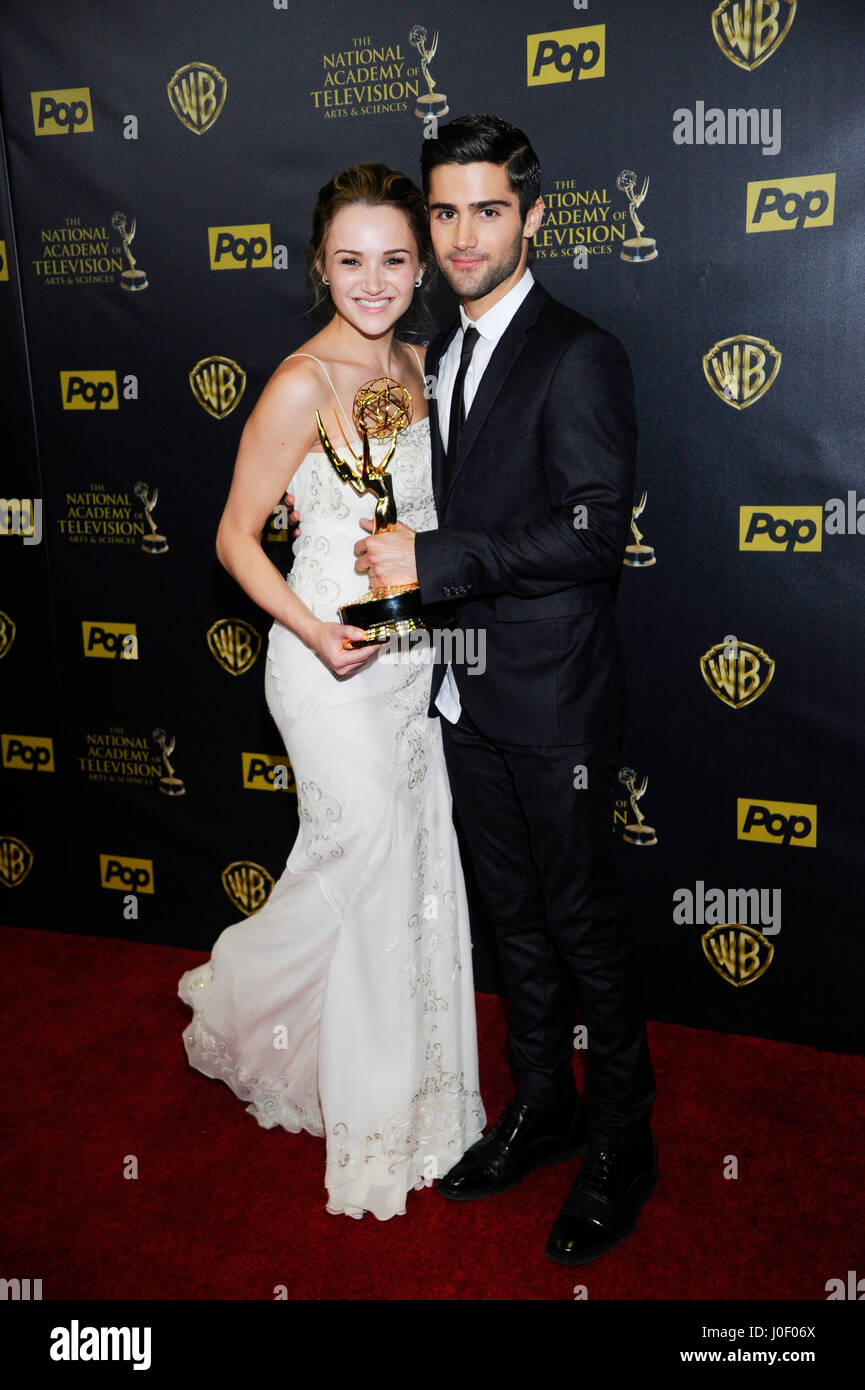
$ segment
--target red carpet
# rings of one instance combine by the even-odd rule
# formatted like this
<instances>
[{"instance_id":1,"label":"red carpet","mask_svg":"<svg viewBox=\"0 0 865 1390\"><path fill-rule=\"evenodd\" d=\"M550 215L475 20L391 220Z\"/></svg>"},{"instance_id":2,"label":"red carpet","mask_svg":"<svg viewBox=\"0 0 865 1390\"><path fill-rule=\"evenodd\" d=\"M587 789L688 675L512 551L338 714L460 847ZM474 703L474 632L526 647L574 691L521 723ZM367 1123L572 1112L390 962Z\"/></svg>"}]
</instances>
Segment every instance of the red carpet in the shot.
<instances>
[{"instance_id":1,"label":"red carpet","mask_svg":"<svg viewBox=\"0 0 865 1390\"><path fill-rule=\"evenodd\" d=\"M301 1299L568 1300L579 1283L591 1299L826 1299L825 1282L864 1267L861 1197L865 1058L657 1023L649 1028L659 1092L654 1118L662 1179L634 1234L622 1247L575 1271L553 1265L544 1255L544 1241L576 1168L571 1163L538 1171L510 1194L464 1205L447 1204L431 1190L408 1194L407 1214L388 1223L328 1216L324 1211L323 1140L261 1129L225 1085L190 1070L179 1034L190 1016L175 994L177 978L204 953L127 942L18 929L0 930L3 967L2 1041L9 1131L2 1162L4 1206L0 1277L42 1278L44 1299L273 1299L276 1285ZM492 1118L510 1094L502 1003L493 996L478 996L482 1087ZM738 1179L724 1179L726 1155L738 1158ZM138 1179L123 1178L128 1155L138 1158Z\"/></svg>"}]
</instances>

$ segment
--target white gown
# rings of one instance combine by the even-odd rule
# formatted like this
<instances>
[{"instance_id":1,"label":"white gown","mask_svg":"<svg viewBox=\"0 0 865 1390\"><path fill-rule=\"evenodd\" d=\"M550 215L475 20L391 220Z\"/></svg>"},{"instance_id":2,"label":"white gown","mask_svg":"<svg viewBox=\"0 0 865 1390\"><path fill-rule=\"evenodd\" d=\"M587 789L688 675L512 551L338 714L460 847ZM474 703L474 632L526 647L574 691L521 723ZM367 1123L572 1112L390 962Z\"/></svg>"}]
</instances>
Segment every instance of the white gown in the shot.
<instances>
[{"instance_id":1,"label":"white gown","mask_svg":"<svg viewBox=\"0 0 865 1390\"><path fill-rule=\"evenodd\" d=\"M427 717L431 669L423 646L398 655L383 651L351 676L337 678L290 630L275 620L269 635L264 693L282 737L297 781L300 829L283 873L262 910L222 932L207 963L182 975L178 991L195 1015L183 1033L190 1065L227 1083L261 1125L325 1136L327 1211L360 1217L367 1210L383 1220L405 1212L406 1193L444 1175L481 1134L486 1119L480 1097L468 913L437 719ZM288 584L318 617L337 621L337 607L364 592L364 579L354 571L353 545L361 537L360 516L372 517L375 499L341 481L323 453L309 452L290 482L302 523ZM427 419L403 430L390 465L399 517L417 531L435 528ZM387 446L372 441L374 459Z\"/></svg>"}]
</instances>

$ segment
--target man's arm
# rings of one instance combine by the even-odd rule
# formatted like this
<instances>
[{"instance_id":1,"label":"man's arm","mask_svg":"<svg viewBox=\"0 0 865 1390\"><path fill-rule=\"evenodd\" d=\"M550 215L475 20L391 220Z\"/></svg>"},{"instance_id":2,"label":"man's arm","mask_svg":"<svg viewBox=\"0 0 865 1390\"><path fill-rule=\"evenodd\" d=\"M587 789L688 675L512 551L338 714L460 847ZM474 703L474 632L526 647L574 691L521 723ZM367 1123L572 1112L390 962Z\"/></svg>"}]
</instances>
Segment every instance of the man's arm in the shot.
<instances>
[{"instance_id":1,"label":"man's arm","mask_svg":"<svg viewBox=\"0 0 865 1390\"><path fill-rule=\"evenodd\" d=\"M588 333L575 339L560 357L545 399L542 422L544 466L552 509L550 517L493 532L482 528L444 528L415 536L415 557L423 598L431 603L453 595L455 587L474 597L504 593L534 595L554 587L608 578L619 573L631 517L635 475L636 435L632 380L627 357L621 345L609 334Z\"/></svg>"}]
</instances>

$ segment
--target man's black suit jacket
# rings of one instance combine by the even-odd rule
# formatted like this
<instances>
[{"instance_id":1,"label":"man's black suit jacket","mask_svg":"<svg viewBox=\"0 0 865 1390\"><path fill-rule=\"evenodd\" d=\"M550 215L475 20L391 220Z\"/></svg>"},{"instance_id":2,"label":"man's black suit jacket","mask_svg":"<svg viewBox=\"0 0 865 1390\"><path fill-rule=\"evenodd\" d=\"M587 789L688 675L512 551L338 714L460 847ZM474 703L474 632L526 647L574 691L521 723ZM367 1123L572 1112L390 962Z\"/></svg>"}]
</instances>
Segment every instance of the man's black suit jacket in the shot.
<instances>
[{"instance_id":1,"label":"man's black suit jacket","mask_svg":"<svg viewBox=\"0 0 865 1390\"><path fill-rule=\"evenodd\" d=\"M623 658L613 616L613 604L629 530L635 478L636 431L630 365L620 342L587 318L556 301L536 282L515 314L487 364L461 433L459 456L445 489L445 461L435 397L431 401L432 474L439 528L416 536L416 562L422 598L428 605L456 600L455 627L486 630L486 670L472 675L465 664L453 664L462 705L483 733L496 742L549 746L582 743L615 731L624 720L625 690ZM435 377L444 351L459 327L459 320L431 341L425 371ZM429 714L445 671L442 663L435 665Z\"/></svg>"}]
</instances>

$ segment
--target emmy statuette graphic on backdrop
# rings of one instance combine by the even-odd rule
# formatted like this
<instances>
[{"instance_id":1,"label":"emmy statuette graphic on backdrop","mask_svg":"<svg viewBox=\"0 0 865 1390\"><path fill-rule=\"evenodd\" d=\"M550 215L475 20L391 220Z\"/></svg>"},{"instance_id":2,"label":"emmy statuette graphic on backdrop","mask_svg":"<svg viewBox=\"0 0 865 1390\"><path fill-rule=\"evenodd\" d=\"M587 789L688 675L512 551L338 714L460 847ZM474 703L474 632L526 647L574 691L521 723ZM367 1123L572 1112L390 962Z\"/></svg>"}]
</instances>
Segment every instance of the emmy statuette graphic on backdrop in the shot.
<instances>
[{"instance_id":1,"label":"emmy statuette graphic on backdrop","mask_svg":"<svg viewBox=\"0 0 865 1390\"><path fill-rule=\"evenodd\" d=\"M650 261L657 257L658 253L655 239L643 237L644 226L637 215L637 210L644 201L649 185L649 175L645 178L640 193L636 194L636 174L628 169L621 171L617 179L617 188L629 198L629 213L636 233L635 237L625 240L620 256L624 260L634 263L642 263Z\"/></svg>"},{"instance_id":2,"label":"emmy statuette graphic on backdrop","mask_svg":"<svg viewBox=\"0 0 865 1390\"><path fill-rule=\"evenodd\" d=\"M182 779L176 776L170 758L175 746L176 736L169 737L166 731L160 728L155 728L152 733L153 742L160 748L166 772L159 780L159 787L161 792L166 795L175 797L185 795L187 789Z\"/></svg>"},{"instance_id":3,"label":"emmy statuette graphic on backdrop","mask_svg":"<svg viewBox=\"0 0 865 1390\"><path fill-rule=\"evenodd\" d=\"M637 519L642 513L645 507L647 494L645 490L640 500L632 510L631 529L634 536L634 543L626 546L626 552L623 558L623 564L632 567L648 567L657 563L653 547L643 544L643 534L636 525Z\"/></svg>"},{"instance_id":4,"label":"emmy statuette graphic on backdrop","mask_svg":"<svg viewBox=\"0 0 865 1390\"><path fill-rule=\"evenodd\" d=\"M657 844L655 828L645 823L645 819L639 808L638 803L646 791L648 780L647 774L638 788L635 784L637 775L633 769L624 768L619 771L619 781L629 790L631 809L635 820L626 825L622 837L628 843L640 846L651 846Z\"/></svg>"},{"instance_id":5,"label":"emmy statuette graphic on backdrop","mask_svg":"<svg viewBox=\"0 0 865 1390\"><path fill-rule=\"evenodd\" d=\"M362 458L358 459L350 445L349 450L360 472L338 454L325 431L319 412L315 412L318 433L330 463L340 478L362 496L368 491L375 495L374 533L394 530L397 518L392 479L386 468L396 448L398 432L411 424L412 399L407 389L387 376L363 384L356 393L353 406L353 421L362 440ZM357 600L338 609L341 623L365 629L365 640L350 644L360 647L426 627L422 617L419 584L373 588ZM369 439L382 440L390 435L392 440L384 456L377 464L372 462Z\"/></svg>"},{"instance_id":6,"label":"emmy statuette graphic on backdrop","mask_svg":"<svg viewBox=\"0 0 865 1390\"><path fill-rule=\"evenodd\" d=\"M131 227L127 227L126 215L122 212L116 211L112 217L112 226L119 232L123 245L124 252L129 263L129 267L121 272L120 277L121 288L128 291L138 291L148 288L148 281L146 272L138 267L137 262L131 251L131 244L134 239L136 231L136 219L132 218Z\"/></svg>"},{"instance_id":7,"label":"emmy statuette graphic on backdrop","mask_svg":"<svg viewBox=\"0 0 865 1390\"><path fill-rule=\"evenodd\" d=\"M148 554L161 554L167 552L169 547L166 537L158 532L152 516L158 497L158 488L154 488L151 496L146 482L140 481L135 483L134 491L135 495L139 500L144 511L147 522L150 527L150 533L141 538L141 548Z\"/></svg>"},{"instance_id":8,"label":"emmy statuette graphic on backdrop","mask_svg":"<svg viewBox=\"0 0 865 1390\"><path fill-rule=\"evenodd\" d=\"M438 30L433 39L431 45L427 48L427 31L423 25L413 25L409 35L409 41L419 52L421 59L421 68L428 86L428 93L418 96L415 115L422 118L432 115L439 118L448 114L449 108L446 95L435 90L435 83L429 71L428 65L436 53L438 41Z\"/></svg>"}]
</instances>

